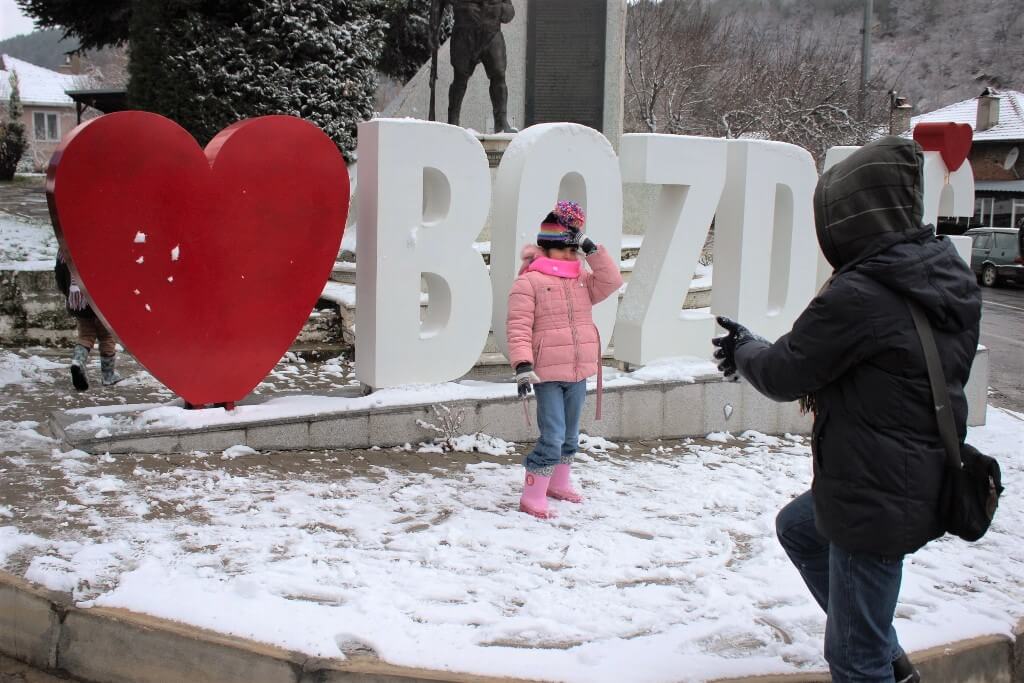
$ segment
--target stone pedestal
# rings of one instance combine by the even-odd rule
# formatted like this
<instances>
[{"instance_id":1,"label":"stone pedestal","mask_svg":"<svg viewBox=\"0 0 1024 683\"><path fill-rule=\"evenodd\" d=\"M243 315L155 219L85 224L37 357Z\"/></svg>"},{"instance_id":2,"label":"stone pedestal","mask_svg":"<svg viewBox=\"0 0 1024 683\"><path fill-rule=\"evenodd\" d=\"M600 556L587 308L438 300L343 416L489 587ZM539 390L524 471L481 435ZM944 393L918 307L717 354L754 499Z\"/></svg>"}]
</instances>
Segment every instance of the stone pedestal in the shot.
<instances>
[{"instance_id":1,"label":"stone pedestal","mask_svg":"<svg viewBox=\"0 0 1024 683\"><path fill-rule=\"evenodd\" d=\"M515 137L515 133L502 133L500 134L476 134L477 139L481 142L487 155L490 171L492 189L494 188L497 172L497 168L505 151ZM489 242L491 238L491 226L492 220L490 212L483 229L477 239L478 242ZM492 196L492 212L493 210L493 194Z\"/></svg>"}]
</instances>

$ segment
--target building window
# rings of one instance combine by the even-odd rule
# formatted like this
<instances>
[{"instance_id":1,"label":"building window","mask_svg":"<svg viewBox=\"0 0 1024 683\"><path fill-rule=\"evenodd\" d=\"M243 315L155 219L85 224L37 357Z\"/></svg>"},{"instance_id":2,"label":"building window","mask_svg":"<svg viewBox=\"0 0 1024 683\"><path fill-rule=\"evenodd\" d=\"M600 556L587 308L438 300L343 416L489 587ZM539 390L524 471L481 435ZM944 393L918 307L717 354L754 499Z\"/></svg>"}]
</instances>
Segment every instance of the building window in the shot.
<instances>
[{"instance_id":1,"label":"building window","mask_svg":"<svg viewBox=\"0 0 1024 683\"><path fill-rule=\"evenodd\" d=\"M38 141L60 141L59 116L55 113L35 112L33 115L34 139Z\"/></svg>"},{"instance_id":2,"label":"building window","mask_svg":"<svg viewBox=\"0 0 1024 683\"><path fill-rule=\"evenodd\" d=\"M988 226L992 223L995 206L995 199L991 197L981 197L976 199L975 206L975 216L981 226Z\"/></svg>"}]
</instances>

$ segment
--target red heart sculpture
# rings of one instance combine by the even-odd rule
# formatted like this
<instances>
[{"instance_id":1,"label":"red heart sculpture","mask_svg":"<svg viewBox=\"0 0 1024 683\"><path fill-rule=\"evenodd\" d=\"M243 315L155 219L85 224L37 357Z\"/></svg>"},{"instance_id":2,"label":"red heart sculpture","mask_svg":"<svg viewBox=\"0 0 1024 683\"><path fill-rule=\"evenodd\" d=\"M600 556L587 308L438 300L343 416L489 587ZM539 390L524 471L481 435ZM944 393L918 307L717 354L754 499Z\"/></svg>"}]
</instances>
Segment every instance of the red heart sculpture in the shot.
<instances>
[{"instance_id":1,"label":"red heart sculpture","mask_svg":"<svg viewBox=\"0 0 1024 683\"><path fill-rule=\"evenodd\" d=\"M950 173L954 172L960 168L970 151L973 138L973 130L970 125L950 122L941 122L937 123L921 123L914 127L913 137L925 151L938 151Z\"/></svg>"},{"instance_id":2,"label":"red heart sculpture","mask_svg":"<svg viewBox=\"0 0 1024 683\"><path fill-rule=\"evenodd\" d=\"M315 125L291 116L269 116L241 121L220 132L203 151L185 129L156 114L132 111L103 115L76 128L55 151L46 176L51 218L74 271L100 317L147 370L186 401L196 405L238 401L251 391L271 370L293 342L322 291L338 253L349 206L349 180L345 162L333 142Z\"/></svg>"}]
</instances>

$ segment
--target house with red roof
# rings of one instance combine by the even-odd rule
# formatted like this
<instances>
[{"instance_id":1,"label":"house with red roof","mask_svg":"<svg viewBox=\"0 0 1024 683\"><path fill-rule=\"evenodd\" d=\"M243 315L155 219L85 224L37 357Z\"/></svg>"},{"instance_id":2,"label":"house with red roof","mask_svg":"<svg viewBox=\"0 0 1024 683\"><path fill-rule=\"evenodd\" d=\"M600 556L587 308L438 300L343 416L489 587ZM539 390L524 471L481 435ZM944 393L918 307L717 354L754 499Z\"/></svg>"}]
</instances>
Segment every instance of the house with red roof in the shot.
<instances>
[{"instance_id":1,"label":"house with red roof","mask_svg":"<svg viewBox=\"0 0 1024 683\"><path fill-rule=\"evenodd\" d=\"M969 228L982 226L1015 227L1024 217L1024 93L1011 90L998 91L987 87L981 95L911 118L911 127L927 122L951 122L969 124L973 129L973 141L969 158L975 178L975 214L965 226L966 221L958 221L958 227L950 232L961 232Z\"/></svg>"}]
</instances>

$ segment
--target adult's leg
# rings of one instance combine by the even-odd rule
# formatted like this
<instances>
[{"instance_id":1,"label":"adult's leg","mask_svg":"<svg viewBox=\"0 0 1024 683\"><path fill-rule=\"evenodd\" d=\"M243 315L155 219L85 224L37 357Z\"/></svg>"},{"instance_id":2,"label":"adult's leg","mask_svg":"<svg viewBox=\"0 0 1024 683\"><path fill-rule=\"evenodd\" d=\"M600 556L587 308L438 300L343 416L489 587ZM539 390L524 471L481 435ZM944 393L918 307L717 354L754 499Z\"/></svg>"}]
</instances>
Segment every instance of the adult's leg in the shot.
<instances>
[{"instance_id":1,"label":"adult's leg","mask_svg":"<svg viewBox=\"0 0 1024 683\"><path fill-rule=\"evenodd\" d=\"M507 111L508 90L505 73L507 66L506 46L503 34L499 31L490 42L481 57L482 62L489 80L489 93L492 105L495 133L508 132L515 132L508 122Z\"/></svg>"},{"instance_id":2,"label":"adult's leg","mask_svg":"<svg viewBox=\"0 0 1024 683\"><path fill-rule=\"evenodd\" d=\"M806 491L781 509L776 518L776 526L777 536L786 553L797 569L815 600L824 611L828 612L829 590L829 541L817 531L815 525L813 497L811 491Z\"/></svg>"},{"instance_id":3,"label":"adult's leg","mask_svg":"<svg viewBox=\"0 0 1024 683\"><path fill-rule=\"evenodd\" d=\"M449 89L448 106L448 124L459 125L460 115L464 97L466 92L469 80L475 70L477 63L472 53L472 43L465 37L461 37L457 34L451 38L451 61L454 72L454 77Z\"/></svg>"},{"instance_id":4,"label":"adult's leg","mask_svg":"<svg viewBox=\"0 0 1024 683\"><path fill-rule=\"evenodd\" d=\"M902 576L902 558L886 558L868 554L847 552L833 543L830 547L828 604L825 640L825 654L834 683L894 683L893 661L899 656L894 652L899 649L892 623L898 598Z\"/></svg>"}]
</instances>

